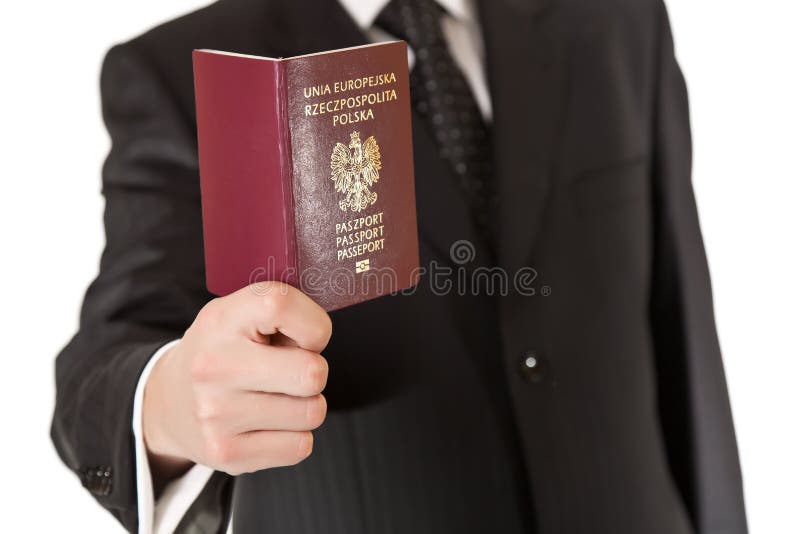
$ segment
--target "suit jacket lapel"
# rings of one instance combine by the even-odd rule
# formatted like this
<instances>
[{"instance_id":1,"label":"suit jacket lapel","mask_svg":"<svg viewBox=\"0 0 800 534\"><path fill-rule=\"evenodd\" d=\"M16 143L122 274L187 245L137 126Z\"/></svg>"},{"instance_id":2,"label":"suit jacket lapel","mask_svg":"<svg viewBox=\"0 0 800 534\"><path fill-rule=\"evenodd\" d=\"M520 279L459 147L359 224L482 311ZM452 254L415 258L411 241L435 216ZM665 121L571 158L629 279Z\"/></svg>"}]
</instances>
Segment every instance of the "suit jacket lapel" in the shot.
<instances>
[{"instance_id":1,"label":"suit jacket lapel","mask_svg":"<svg viewBox=\"0 0 800 534\"><path fill-rule=\"evenodd\" d=\"M555 156L565 98L565 51L557 38L550 0L484 0L479 6L486 50L488 75L494 115L493 136L497 189L499 198L498 231L495 241L500 264L507 269L517 269L530 263L554 172Z\"/></svg>"},{"instance_id":2,"label":"suit jacket lapel","mask_svg":"<svg viewBox=\"0 0 800 534\"><path fill-rule=\"evenodd\" d=\"M419 237L429 245L436 256L436 260L452 267L457 267L462 264L453 261L451 248L460 242L467 241L471 243L472 249L467 251L470 261L462 266L468 269L485 264L489 257L488 250L478 232L467 201L448 162L440 157L435 137L425 119L416 112L412 112L412 120L416 191Z\"/></svg>"}]
</instances>

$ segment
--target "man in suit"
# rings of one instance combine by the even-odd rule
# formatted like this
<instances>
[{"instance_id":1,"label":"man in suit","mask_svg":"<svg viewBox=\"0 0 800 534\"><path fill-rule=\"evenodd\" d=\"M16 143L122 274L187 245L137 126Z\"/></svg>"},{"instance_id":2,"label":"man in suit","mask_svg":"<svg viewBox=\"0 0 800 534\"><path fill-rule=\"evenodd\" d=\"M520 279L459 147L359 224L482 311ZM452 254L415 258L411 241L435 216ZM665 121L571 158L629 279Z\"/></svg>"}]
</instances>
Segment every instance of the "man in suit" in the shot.
<instances>
[{"instance_id":1,"label":"man in suit","mask_svg":"<svg viewBox=\"0 0 800 534\"><path fill-rule=\"evenodd\" d=\"M666 11L660 0L482 0L369 0L222 0L110 50L102 74L103 114L114 144L103 172L107 242L98 276L86 294L79 331L58 358L53 439L61 456L98 500L131 531L225 532L230 514L235 532L338 533L473 532L739 534L746 531L738 457L712 312L710 286L690 180L690 140L685 86L674 57ZM328 314L295 289L272 285L214 300L205 290L190 50L208 48L277 57L357 45L389 37L406 39L412 52L413 131L421 264L450 266L451 279L496 265L508 273L536 269L534 291L436 291L426 275L412 294L386 297ZM466 242L467 259L450 252Z\"/></svg>"}]
</instances>

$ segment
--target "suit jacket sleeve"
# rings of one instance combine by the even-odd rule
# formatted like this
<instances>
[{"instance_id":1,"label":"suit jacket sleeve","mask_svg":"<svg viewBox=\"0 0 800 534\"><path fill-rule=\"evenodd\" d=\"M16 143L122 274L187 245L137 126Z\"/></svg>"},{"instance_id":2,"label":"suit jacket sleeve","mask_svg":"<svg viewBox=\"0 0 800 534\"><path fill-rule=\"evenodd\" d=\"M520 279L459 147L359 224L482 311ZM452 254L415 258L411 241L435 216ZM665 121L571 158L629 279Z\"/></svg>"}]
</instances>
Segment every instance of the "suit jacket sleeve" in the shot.
<instances>
[{"instance_id":1,"label":"suit jacket sleeve","mask_svg":"<svg viewBox=\"0 0 800 534\"><path fill-rule=\"evenodd\" d=\"M98 275L89 288L81 310L79 331L56 359L56 403L51 435L61 458L80 478L89 491L132 532L137 529L134 441L131 428L133 400L139 375L155 351L169 340L181 337L209 296L204 287L201 220L195 135L192 118L182 115L166 85L161 83L144 50L137 49L136 41L111 49L102 68L101 87L104 119L113 144L103 169L102 191L106 202L104 218L106 241Z\"/></svg>"},{"instance_id":2,"label":"suit jacket sleeve","mask_svg":"<svg viewBox=\"0 0 800 534\"><path fill-rule=\"evenodd\" d=\"M746 532L741 475L729 401L714 321L710 282L691 182L691 146L688 103L685 83L674 56L672 39L666 11L662 5L660 20L659 73L655 128L655 207L656 249L651 313L659 375L659 407L673 473L699 534L737 534Z\"/></svg>"}]
</instances>

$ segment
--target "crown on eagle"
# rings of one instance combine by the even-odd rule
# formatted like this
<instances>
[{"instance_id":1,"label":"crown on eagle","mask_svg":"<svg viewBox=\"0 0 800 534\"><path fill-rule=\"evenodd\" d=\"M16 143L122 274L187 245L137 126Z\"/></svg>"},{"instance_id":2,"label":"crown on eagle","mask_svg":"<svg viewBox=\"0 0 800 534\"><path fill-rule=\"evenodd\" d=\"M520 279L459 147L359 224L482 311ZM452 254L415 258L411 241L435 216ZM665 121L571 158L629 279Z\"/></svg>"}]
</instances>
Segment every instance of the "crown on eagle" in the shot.
<instances>
[{"instance_id":1,"label":"crown on eagle","mask_svg":"<svg viewBox=\"0 0 800 534\"><path fill-rule=\"evenodd\" d=\"M358 131L354 131L350 134L351 140L349 147L350 145L350 148L355 148L360 146L361 142Z\"/></svg>"}]
</instances>

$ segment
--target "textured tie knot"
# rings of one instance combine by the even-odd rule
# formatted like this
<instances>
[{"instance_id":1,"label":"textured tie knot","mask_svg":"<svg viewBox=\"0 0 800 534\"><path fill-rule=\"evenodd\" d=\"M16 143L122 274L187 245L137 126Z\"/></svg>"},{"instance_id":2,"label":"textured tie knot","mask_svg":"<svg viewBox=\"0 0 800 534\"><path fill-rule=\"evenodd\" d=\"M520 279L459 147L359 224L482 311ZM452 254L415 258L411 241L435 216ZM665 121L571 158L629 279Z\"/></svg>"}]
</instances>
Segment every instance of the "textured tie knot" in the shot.
<instances>
[{"instance_id":1,"label":"textured tie knot","mask_svg":"<svg viewBox=\"0 0 800 534\"><path fill-rule=\"evenodd\" d=\"M416 53L430 46L445 45L444 35L441 26L441 17L443 10L435 0L391 0L376 18L376 24L395 36L407 41Z\"/></svg>"}]
</instances>

